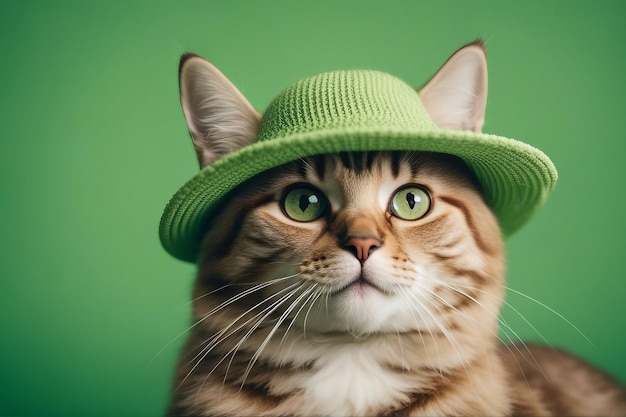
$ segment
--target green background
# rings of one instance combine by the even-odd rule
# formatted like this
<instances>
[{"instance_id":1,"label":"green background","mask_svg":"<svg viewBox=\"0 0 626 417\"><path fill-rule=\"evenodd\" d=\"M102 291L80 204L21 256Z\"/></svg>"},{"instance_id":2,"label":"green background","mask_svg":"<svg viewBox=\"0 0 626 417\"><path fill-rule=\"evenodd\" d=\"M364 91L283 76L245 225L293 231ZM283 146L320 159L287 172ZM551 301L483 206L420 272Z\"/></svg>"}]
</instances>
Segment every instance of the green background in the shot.
<instances>
[{"instance_id":1,"label":"green background","mask_svg":"<svg viewBox=\"0 0 626 417\"><path fill-rule=\"evenodd\" d=\"M509 286L545 304L548 308L510 291L503 317L519 336L569 348L626 380L624 323L626 310L625 214L625 164L626 1L522 1L441 1L181 2L175 4L86 2L20 2L0 2L0 214L0 416L152 416L161 414L167 401L170 379L181 339L175 337L186 328L194 267L170 258L160 247L156 232L163 206L180 185L196 172L197 166L178 101L177 68L179 54L191 50L212 60L261 111L280 90L301 77L332 69L369 68L390 72L419 87L460 46L479 37L487 41L490 70L490 88L485 131L526 141L552 156L561 176L552 197L529 225L508 240ZM591 340L591 344L559 315L570 321Z\"/></svg>"}]
</instances>

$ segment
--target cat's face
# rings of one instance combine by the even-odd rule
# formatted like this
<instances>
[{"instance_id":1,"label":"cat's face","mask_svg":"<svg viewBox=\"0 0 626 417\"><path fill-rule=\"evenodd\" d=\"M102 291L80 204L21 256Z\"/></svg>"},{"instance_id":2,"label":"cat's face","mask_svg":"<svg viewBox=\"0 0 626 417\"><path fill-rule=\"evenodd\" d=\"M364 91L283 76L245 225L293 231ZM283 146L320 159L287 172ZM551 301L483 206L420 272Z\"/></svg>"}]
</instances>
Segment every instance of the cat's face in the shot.
<instances>
[{"instance_id":1,"label":"cat's face","mask_svg":"<svg viewBox=\"0 0 626 417\"><path fill-rule=\"evenodd\" d=\"M464 325L461 321L480 321L489 327L495 322L502 294L503 250L497 222L483 200L470 172L461 161L453 157L435 154L399 153L352 153L312 157L272 170L239 187L212 218L205 236L196 293L195 314L199 319L214 311L230 324L236 318L246 328L255 325L311 334L342 334L354 336L375 333L401 333L415 331L430 335L449 332Z\"/></svg>"}]
</instances>

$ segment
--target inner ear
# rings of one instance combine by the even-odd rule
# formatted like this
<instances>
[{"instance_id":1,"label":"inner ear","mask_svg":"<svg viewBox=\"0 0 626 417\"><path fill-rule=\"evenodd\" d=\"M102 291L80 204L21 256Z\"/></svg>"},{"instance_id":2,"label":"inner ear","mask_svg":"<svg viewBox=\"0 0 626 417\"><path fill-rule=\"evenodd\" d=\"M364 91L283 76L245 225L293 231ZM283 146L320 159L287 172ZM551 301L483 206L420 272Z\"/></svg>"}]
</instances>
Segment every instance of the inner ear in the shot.
<instances>
[{"instance_id":1,"label":"inner ear","mask_svg":"<svg viewBox=\"0 0 626 417\"><path fill-rule=\"evenodd\" d=\"M418 91L430 117L437 126L444 128L481 132L484 121L487 95L487 65L485 48L483 43L479 41L464 46L451 56L436 74Z\"/></svg>"},{"instance_id":2,"label":"inner ear","mask_svg":"<svg viewBox=\"0 0 626 417\"><path fill-rule=\"evenodd\" d=\"M259 129L261 117L234 85L212 64L199 56L192 54L186 54L181 57L179 73L180 97L184 115L195 147L201 168L226 155L254 142Z\"/></svg>"}]
</instances>

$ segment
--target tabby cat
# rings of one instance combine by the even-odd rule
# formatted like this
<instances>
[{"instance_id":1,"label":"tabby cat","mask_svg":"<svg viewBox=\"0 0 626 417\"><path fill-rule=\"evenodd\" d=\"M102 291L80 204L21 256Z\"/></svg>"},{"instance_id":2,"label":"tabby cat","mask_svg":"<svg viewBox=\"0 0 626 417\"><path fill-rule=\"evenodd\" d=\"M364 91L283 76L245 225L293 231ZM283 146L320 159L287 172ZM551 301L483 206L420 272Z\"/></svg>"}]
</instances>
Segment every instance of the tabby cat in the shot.
<instances>
[{"instance_id":1,"label":"tabby cat","mask_svg":"<svg viewBox=\"0 0 626 417\"><path fill-rule=\"evenodd\" d=\"M501 229L473 171L458 157L439 152L370 150L311 155L270 169L242 183L223 200L204 225L197 277L193 293L193 319L189 337L178 363L169 413L173 415L247 416L414 415L626 415L626 393L615 380L565 352L541 346L501 343L498 336L499 312L504 296L505 261ZM255 141L262 119L241 94L212 64L191 53L181 58L179 77L183 110L202 168ZM486 60L483 44L477 41L458 50L419 92L430 118L440 127L481 132L486 100Z\"/></svg>"}]
</instances>

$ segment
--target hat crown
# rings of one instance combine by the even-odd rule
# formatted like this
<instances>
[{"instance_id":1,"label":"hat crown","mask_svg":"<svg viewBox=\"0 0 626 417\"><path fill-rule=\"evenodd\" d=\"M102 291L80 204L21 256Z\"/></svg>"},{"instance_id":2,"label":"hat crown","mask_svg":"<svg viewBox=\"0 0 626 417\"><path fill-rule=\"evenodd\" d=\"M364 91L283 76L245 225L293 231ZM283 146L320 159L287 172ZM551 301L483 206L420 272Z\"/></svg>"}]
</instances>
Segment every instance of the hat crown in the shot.
<instances>
[{"instance_id":1,"label":"hat crown","mask_svg":"<svg viewBox=\"0 0 626 417\"><path fill-rule=\"evenodd\" d=\"M270 103L263 117L258 141L321 130L327 131L338 128L366 128L370 127L396 129L406 128L431 130L437 128L430 118L416 90L398 78L382 72L362 70L328 72L304 79L291 86Z\"/></svg>"}]
</instances>

